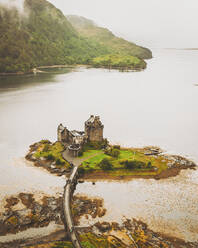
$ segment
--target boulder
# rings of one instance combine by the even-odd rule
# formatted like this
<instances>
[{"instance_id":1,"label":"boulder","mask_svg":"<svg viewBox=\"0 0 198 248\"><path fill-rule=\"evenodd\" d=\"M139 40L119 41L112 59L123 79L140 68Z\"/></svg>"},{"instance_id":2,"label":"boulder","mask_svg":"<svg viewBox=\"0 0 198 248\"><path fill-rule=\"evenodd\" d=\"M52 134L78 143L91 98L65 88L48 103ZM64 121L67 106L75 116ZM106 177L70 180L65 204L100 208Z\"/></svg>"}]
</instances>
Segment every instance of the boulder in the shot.
<instances>
[{"instance_id":1,"label":"boulder","mask_svg":"<svg viewBox=\"0 0 198 248\"><path fill-rule=\"evenodd\" d=\"M103 223L98 222L94 225L98 228L99 231L103 232L103 233L108 231L111 230L111 226L110 223L106 222L101 222Z\"/></svg>"}]
</instances>

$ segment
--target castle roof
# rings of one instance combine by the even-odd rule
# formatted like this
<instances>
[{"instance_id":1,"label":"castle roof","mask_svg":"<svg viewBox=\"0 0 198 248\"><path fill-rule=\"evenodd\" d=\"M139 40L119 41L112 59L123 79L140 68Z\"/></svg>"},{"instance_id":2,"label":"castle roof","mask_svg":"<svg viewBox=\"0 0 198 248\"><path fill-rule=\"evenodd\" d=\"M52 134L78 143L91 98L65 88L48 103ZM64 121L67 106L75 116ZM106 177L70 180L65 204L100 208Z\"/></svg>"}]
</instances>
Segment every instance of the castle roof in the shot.
<instances>
[{"instance_id":1,"label":"castle roof","mask_svg":"<svg viewBox=\"0 0 198 248\"><path fill-rule=\"evenodd\" d=\"M74 130L69 132L73 135L71 136L77 137L85 135L84 134L84 132Z\"/></svg>"}]
</instances>

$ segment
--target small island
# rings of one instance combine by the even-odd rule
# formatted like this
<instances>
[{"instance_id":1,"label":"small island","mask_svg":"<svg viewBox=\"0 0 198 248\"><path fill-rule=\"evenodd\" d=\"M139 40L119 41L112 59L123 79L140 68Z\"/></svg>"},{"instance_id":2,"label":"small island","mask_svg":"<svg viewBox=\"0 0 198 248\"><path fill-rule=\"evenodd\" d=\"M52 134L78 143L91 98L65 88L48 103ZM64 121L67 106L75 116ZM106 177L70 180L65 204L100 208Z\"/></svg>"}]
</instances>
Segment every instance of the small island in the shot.
<instances>
[{"instance_id":1,"label":"small island","mask_svg":"<svg viewBox=\"0 0 198 248\"><path fill-rule=\"evenodd\" d=\"M57 133L57 142L53 143L47 140L43 140L30 146L30 151L25 158L33 162L35 166L46 168L49 171L60 176L70 174L75 163L78 167L78 172L81 179L111 179L122 180L134 178L149 178L160 179L178 175L182 169L193 168L197 165L181 156L164 154L160 148L156 147L132 148L123 148L118 145L110 145L107 139L103 139L103 132L104 126L101 121L99 116L91 115L89 119L85 122L85 131L69 130L61 124L58 126Z\"/></svg>"}]
</instances>

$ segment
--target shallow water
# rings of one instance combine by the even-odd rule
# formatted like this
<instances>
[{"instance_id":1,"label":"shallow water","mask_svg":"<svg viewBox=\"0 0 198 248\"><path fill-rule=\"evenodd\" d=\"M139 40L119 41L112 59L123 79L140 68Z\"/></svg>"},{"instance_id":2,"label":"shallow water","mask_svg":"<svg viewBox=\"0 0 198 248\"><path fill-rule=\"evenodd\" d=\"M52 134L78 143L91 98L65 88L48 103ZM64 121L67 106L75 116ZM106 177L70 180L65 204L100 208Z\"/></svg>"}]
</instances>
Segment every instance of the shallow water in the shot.
<instances>
[{"instance_id":1,"label":"shallow water","mask_svg":"<svg viewBox=\"0 0 198 248\"><path fill-rule=\"evenodd\" d=\"M30 228L26 230L16 234L9 234L5 236L0 236L0 243L13 242L19 240L32 239L37 238L37 239L42 237L50 235L50 234L60 230L64 230L64 226L62 225L58 225L53 222L52 222L46 227L34 228Z\"/></svg>"},{"instance_id":2,"label":"shallow water","mask_svg":"<svg viewBox=\"0 0 198 248\"><path fill-rule=\"evenodd\" d=\"M187 170L189 171L182 171L178 177L157 181L152 179L134 179L128 182L116 182L102 181L98 182L93 186L91 182L87 182L78 185L75 194L82 194L91 197L100 197L104 199L104 206L107 210L106 215L100 219L82 218L80 225L86 226L101 221L115 222L122 223L123 219L128 218L133 218L140 220L148 224L149 228L157 232L161 232L165 234L184 239L187 241L198 241L198 235L198 180L193 178L198 177L198 170L194 171Z\"/></svg>"},{"instance_id":3,"label":"shallow water","mask_svg":"<svg viewBox=\"0 0 198 248\"><path fill-rule=\"evenodd\" d=\"M198 59L198 51L156 50L154 54L154 59L148 61L148 67L145 71L124 73L99 69L87 69L81 68L73 73L66 69L62 69L42 74L18 76L0 77L0 153L1 157L0 170L0 198L19 192L43 192L52 195L63 190L65 179L54 176L45 171L33 167L23 159L27 151L29 145L44 138L55 141L57 125L61 122L69 128L82 130L84 121L92 114L99 114L105 126L104 132L111 142L129 146L157 145L170 152L178 154L183 154L198 161L198 131L197 127L198 121L198 88L194 85L198 83L198 73L197 69ZM144 205L147 191L158 194L166 203L175 200L174 190L180 189L180 184L165 182L170 186L163 186L169 189L165 195L161 182L149 180L134 180L130 183L122 184L123 192L127 195L130 188L129 184L137 184L136 193L139 197L140 205ZM191 182L188 186L184 183L182 189L182 193L178 195L178 201L184 196L191 194L196 198L197 186L197 173L189 173ZM182 200L183 210L182 214L177 213L177 218L186 223L189 209L194 208L194 198L189 198L188 205ZM140 217L149 220L148 215L143 215L147 210L140 212L135 211ZM121 201L125 197L121 190L115 197ZM159 211L156 221L162 223ZM152 206L154 210L158 204L154 201ZM108 184L108 188L117 187ZM167 220L173 217L167 215Z\"/></svg>"}]
</instances>

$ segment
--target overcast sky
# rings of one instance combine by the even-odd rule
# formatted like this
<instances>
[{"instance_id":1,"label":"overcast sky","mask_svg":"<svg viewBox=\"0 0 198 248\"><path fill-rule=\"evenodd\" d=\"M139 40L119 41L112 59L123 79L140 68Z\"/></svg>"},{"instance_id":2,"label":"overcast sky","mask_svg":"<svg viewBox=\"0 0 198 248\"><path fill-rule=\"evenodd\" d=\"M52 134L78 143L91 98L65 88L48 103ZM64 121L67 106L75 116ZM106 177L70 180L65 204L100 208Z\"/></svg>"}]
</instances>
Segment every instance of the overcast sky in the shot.
<instances>
[{"instance_id":1,"label":"overcast sky","mask_svg":"<svg viewBox=\"0 0 198 248\"><path fill-rule=\"evenodd\" d=\"M66 14L74 14L83 16L94 20L97 24L102 25L112 30L116 34L142 45L150 47L160 47L165 48L170 47L174 48L175 47L179 48L186 47L198 47L198 0L48 0L52 3Z\"/></svg>"}]
</instances>

